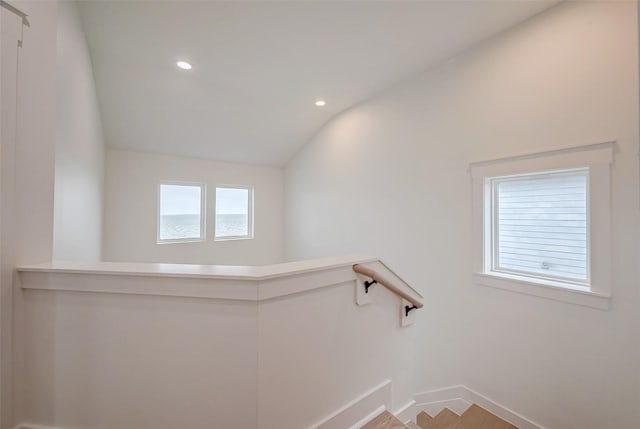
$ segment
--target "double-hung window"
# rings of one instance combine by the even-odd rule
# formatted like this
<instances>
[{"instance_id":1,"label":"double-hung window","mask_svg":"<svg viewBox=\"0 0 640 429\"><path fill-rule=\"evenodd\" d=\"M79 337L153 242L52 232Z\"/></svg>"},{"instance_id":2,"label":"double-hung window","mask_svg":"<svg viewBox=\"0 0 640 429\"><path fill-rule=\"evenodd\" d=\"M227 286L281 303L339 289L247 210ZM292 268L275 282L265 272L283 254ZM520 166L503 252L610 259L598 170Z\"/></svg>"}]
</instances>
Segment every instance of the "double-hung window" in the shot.
<instances>
[{"instance_id":1,"label":"double-hung window","mask_svg":"<svg viewBox=\"0 0 640 429\"><path fill-rule=\"evenodd\" d=\"M613 142L568 149L481 162L471 164L473 183L473 243L474 281L478 284L600 308L607 308L611 290L610 220L610 166L613 161Z\"/></svg>"}]
</instances>

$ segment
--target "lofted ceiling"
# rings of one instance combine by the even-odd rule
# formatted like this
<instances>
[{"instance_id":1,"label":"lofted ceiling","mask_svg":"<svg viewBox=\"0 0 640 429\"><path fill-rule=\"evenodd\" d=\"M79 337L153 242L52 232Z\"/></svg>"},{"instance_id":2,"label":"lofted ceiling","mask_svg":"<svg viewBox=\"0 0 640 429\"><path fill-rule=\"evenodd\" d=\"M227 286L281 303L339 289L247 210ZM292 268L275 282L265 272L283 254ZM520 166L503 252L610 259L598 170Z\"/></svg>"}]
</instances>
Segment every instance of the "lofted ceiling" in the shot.
<instances>
[{"instance_id":1,"label":"lofted ceiling","mask_svg":"<svg viewBox=\"0 0 640 429\"><path fill-rule=\"evenodd\" d=\"M364 100L384 88L413 75L444 59L553 5L556 1L522 1L328 2L282 2L98 1L80 1L80 10L91 53L106 142L109 147L257 164L282 165L332 116ZM177 60L188 60L194 68L186 72L176 67ZM322 108L313 105L317 99L327 100Z\"/></svg>"}]
</instances>

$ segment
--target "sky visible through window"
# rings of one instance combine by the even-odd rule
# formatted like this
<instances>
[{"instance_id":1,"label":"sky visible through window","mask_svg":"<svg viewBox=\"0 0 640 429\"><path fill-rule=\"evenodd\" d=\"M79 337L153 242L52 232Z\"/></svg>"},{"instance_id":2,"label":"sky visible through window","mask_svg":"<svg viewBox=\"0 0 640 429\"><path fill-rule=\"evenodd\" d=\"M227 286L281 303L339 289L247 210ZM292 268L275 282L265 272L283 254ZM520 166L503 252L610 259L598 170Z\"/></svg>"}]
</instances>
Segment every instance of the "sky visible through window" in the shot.
<instances>
[{"instance_id":1,"label":"sky visible through window","mask_svg":"<svg viewBox=\"0 0 640 429\"><path fill-rule=\"evenodd\" d=\"M242 214L246 215L248 211L248 189L238 188L217 188L216 193L216 213L224 215L231 214Z\"/></svg>"},{"instance_id":2,"label":"sky visible through window","mask_svg":"<svg viewBox=\"0 0 640 429\"><path fill-rule=\"evenodd\" d=\"M198 185L180 185L160 184L160 209L159 236L160 240L178 240L183 239L190 240L202 238L201 229L201 219L202 187Z\"/></svg>"},{"instance_id":3,"label":"sky visible through window","mask_svg":"<svg viewBox=\"0 0 640 429\"><path fill-rule=\"evenodd\" d=\"M160 188L159 227L158 236L160 240L189 241L204 239L203 228L203 217L202 197L203 187L199 185L161 184ZM217 187L216 191L215 238L246 238L252 236L251 223L251 192L250 188L232 187Z\"/></svg>"},{"instance_id":4,"label":"sky visible through window","mask_svg":"<svg viewBox=\"0 0 640 429\"><path fill-rule=\"evenodd\" d=\"M161 215L173 215L196 214L200 214L201 196L201 190L200 186L186 185L161 185Z\"/></svg>"},{"instance_id":5,"label":"sky visible through window","mask_svg":"<svg viewBox=\"0 0 640 429\"><path fill-rule=\"evenodd\" d=\"M220 187L216 189L216 217L215 234L216 238L235 237L247 237L251 235L250 230L250 207L249 203L250 197L250 190L246 188L228 188Z\"/></svg>"}]
</instances>

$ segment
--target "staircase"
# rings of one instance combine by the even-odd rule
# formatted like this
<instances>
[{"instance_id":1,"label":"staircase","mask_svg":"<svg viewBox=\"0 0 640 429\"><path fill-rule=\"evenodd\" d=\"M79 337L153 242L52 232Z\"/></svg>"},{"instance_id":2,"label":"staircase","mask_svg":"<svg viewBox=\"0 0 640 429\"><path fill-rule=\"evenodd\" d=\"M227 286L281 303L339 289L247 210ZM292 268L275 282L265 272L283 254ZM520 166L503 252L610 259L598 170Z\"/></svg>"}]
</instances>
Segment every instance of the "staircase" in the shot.
<instances>
[{"instance_id":1,"label":"staircase","mask_svg":"<svg viewBox=\"0 0 640 429\"><path fill-rule=\"evenodd\" d=\"M417 417L417 424L410 422L405 425L388 411L382 413L361 428L364 429L518 429L517 427L505 421L475 404L473 404L461 416L446 408L433 417L425 412L421 412Z\"/></svg>"}]
</instances>

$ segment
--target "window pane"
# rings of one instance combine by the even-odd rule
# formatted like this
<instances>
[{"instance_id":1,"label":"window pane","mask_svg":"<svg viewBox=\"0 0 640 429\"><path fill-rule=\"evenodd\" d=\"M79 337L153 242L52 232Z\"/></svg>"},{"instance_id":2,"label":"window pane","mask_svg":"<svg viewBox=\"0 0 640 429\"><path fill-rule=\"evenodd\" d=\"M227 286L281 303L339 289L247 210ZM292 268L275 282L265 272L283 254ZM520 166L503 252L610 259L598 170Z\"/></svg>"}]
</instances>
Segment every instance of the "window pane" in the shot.
<instances>
[{"instance_id":1,"label":"window pane","mask_svg":"<svg viewBox=\"0 0 640 429\"><path fill-rule=\"evenodd\" d=\"M197 186L160 184L160 203L159 236L160 240L201 239L202 237L201 224L202 204L202 186Z\"/></svg>"},{"instance_id":2,"label":"window pane","mask_svg":"<svg viewBox=\"0 0 640 429\"><path fill-rule=\"evenodd\" d=\"M496 235L497 245L495 268L506 271L525 272L548 277L556 277L585 282L588 278L587 247L587 171L582 170L577 172L533 175L521 178L497 180L495 191L497 195Z\"/></svg>"},{"instance_id":3,"label":"window pane","mask_svg":"<svg viewBox=\"0 0 640 429\"><path fill-rule=\"evenodd\" d=\"M250 204L251 193L249 188L216 188L216 221L215 234L217 238L232 237L247 237L251 235L250 226L251 219Z\"/></svg>"}]
</instances>

